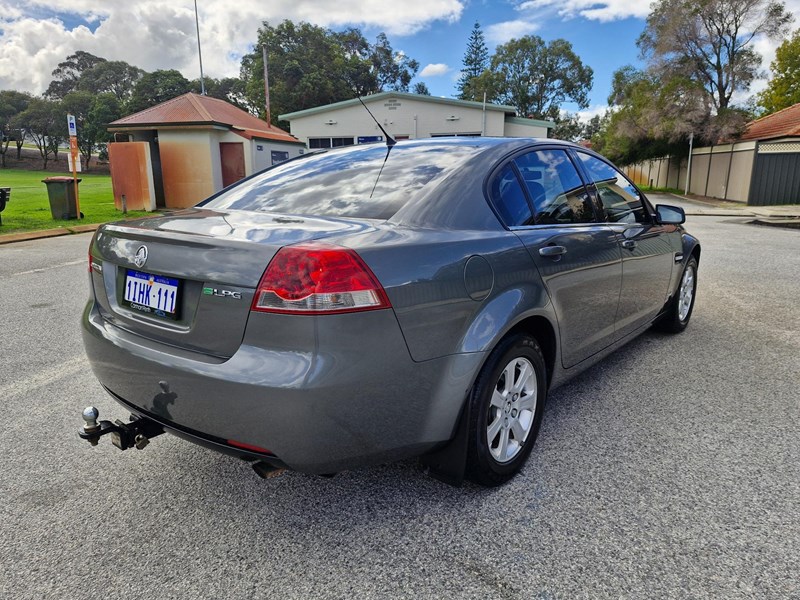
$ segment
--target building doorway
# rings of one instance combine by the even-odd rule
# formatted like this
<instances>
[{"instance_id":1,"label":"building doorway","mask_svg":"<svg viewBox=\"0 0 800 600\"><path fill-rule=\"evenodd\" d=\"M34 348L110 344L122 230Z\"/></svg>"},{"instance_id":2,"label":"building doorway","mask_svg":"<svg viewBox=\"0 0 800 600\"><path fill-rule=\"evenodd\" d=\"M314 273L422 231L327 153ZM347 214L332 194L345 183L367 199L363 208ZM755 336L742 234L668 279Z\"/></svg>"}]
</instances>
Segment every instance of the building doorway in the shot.
<instances>
[{"instance_id":1,"label":"building doorway","mask_svg":"<svg viewBox=\"0 0 800 600\"><path fill-rule=\"evenodd\" d=\"M245 177L245 171L244 148L243 143L237 142L220 142L220 151L223 188L229 186Z\"/></svg>"}]
</instances>

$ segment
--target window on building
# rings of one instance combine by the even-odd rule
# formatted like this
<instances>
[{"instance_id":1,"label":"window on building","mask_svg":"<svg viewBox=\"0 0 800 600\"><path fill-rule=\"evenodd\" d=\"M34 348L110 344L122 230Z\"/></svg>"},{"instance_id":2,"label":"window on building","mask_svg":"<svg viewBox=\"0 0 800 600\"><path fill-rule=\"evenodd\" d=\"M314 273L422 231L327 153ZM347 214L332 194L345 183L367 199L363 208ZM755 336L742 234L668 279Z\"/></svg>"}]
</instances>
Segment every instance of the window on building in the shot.
<instances>
[{"instance_id":1,"label":"window on building","mask_svg":"<svg viewBox=\"0 0 800 600\"><path fill-rule=\"evenodd\" d=\"M283 162L289 159L289 152L285 151L276 151L272 150L271 153L271 165L275 165L281 162Z\"/></svg>"},{"instance_id":2,"label":"window on building","mask_svg":"<svg viewBox=\"0 0 800 600\"><path fill-rule=\"evenodd\" d=\"M354 137L320 137L318 138L309 138L309 149L333 148L354 145Z\"/></svg>"}]
</instances>

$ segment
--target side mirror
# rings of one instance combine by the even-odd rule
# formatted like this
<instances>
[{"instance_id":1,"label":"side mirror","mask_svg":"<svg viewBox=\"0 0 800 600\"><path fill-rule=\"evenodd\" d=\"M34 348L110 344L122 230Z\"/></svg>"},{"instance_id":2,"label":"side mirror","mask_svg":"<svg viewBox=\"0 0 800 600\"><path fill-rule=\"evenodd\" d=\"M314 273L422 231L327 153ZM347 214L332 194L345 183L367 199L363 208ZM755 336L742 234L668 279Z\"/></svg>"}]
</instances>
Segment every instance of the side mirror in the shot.
<instances>
[{"instance_id":1,"label":"side mirror","mask_svg":"<svg viewBox=\"0 0 800 600\"><path fill-rule=\"evenodd\" d=\"M656 212L657 222L661 224L672 224L676 225L683 224L686 220L685 213L682 208L674 206L659 204L661 205L656 205Z\"/></svg>"}]
</instances>

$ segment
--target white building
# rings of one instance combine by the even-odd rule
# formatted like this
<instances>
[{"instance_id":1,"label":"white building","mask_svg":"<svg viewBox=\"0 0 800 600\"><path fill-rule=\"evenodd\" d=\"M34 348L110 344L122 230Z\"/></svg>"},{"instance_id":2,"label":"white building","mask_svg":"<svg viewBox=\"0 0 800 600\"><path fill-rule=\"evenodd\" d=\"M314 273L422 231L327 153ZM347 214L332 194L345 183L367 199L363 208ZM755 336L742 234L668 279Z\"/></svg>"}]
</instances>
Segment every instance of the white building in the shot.
<instances>
[{"instance_id":1,"label":"white building","mask_svg":"<svg viewBox=\"0 0 800 600\"><path fill-rule=\"evenodd\" d=\"M549 129L555 126L553 122L516 117L515 107L396 92L383 92L362 98L365 104L387 132L397 140L451 136L546 137ZM335 147L383 141L383 134L357 98L282 115L278 119L289 121L292 135L306 144L310 149Z\"/></svg>"}]
</instances>

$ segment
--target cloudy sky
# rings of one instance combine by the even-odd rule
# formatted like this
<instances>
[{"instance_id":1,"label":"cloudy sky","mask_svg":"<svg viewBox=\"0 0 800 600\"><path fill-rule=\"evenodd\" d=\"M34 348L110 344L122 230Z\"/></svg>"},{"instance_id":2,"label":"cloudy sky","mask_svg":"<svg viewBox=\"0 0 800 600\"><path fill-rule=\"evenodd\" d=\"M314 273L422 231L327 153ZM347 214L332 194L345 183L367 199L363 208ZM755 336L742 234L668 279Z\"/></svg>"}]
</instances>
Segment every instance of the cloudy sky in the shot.
<instances>
[{"instance_id":1,"label":"cloudy sky","mask_svg":"<svg viewBox=\"0 0 800 600\"><path fill-rule=\"evenodd\" d=\"M538 34L547 40L561 37L570 41L583 61L595 70L595 83L587 115L605 108L612 71L625 64L639 64L635 40L642 31L649 4L646 0L404 0L400 1L372 0L198 0L205 75L216 77L237 75L240 57L251 49L259 25L266 20L276 24L284 19L303 20L335 29L357 25L370 40L383 30L395 48L420 61L421 68L416 81L424 81L434 95L452 96L470 30L477 20L482 26L491 52L496 45L526 34ZM55 65L77 49L114 60L123 60L149 71L161 68L177 68L190 80L199 76L196 44L193 0L22 0L0 0L0 89L17 89L40 93L48 86ZM756 47L766 56L765 69L774 55L774 44L762 39ZM788 0L787 5L796 15L800 13L800 0Z\"/></svg>"}]
</instances>

